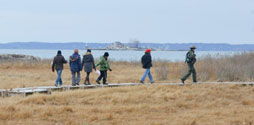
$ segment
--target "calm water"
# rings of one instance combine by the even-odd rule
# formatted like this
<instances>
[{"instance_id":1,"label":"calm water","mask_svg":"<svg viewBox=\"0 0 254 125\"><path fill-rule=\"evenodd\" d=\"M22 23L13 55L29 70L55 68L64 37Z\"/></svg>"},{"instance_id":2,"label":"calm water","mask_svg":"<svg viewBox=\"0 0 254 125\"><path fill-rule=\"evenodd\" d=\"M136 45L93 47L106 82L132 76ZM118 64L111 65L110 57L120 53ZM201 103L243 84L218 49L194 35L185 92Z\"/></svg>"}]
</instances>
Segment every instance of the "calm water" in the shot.
<instances>
[{"instance_id":1,"label":"calm water","mask_svg":"<svg viewBox=\"0 0 254 125\"><path fill-rule=\"evenodd\" d=\"M57 50L30 50L12 49L0 49L0 54L21 54L30 55L42 58L43 59L52 59L56 54ZM123 61L140 61L141 56L145 53L142 51L108 51L110 56L109 55L110 60ZM159 60L157 59L171 61L173 62L178 61L184 61L185 59L185 55L187 51L154 51L151 53L153 60ZM240 53L241 52L231 51L196 51L197 57L198 58L199 58L208 54L213 56L216 57L219 55L232 55L236 53ZM92 53L95 58L98 58L103 55L105 51L99 50L92 50ZM68 58L73 52L73 50L62 50L62 53L65 58L68 59ZM85 50L80 50L79 52L81 56L82 55L87 51Z\"/></svg>"}]
</instances>

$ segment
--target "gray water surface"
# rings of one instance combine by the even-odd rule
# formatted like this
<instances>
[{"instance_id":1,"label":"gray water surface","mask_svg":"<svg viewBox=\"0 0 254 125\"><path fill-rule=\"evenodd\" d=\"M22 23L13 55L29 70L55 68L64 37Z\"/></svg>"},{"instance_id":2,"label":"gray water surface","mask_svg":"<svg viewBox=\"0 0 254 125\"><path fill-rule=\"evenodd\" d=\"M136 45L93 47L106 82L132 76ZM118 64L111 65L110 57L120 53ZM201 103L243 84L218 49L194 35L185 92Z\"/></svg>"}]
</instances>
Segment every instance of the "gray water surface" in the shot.
<instances>
[{"instance_id":1,"label":"gray water surface","mask_svg":"<svg viewBox=\"0 0 254 125\"><path fill-rule=\"evenodd\" d=\"M58 50L41 50L31 49L27 50L17 49L0 49L0 54L19 54L30 55L42 58L43 59L51 59L56 55L57 51ZM187 51L152 51L151 53L153 60L165 60L174 62L179 61L183 61L185 60L185 56ZM110 56L109 57L110 60L121 61L140 61L141 58L144 53L143 51L114 51L110 50L112 51L108 51ZM216 57L218 57L220 55L229 55L229 56L237 53L241 53L238 51L196 51L197 58L200 58L206 55L210 55ZM92 50L92 53L95 59L97 59L105 53L107 51L101 50ZM62 50L62 53L65 58L68 59L71 54L72 56L73 50ZM85 54L86 50L79 50L80 55L81 55Z\"/></svg>"}]
</instances>

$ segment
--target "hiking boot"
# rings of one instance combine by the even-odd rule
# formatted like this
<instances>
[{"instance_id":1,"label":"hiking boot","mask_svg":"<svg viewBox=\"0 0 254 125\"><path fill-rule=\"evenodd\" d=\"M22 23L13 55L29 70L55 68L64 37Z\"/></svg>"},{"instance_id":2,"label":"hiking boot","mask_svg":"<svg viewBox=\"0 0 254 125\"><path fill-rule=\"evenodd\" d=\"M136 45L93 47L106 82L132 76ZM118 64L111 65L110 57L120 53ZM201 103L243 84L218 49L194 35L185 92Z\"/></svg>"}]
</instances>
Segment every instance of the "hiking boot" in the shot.
<instances>
[{"instance_id":1,"label":"hiking boot","mask_svg":"<svg viewBox=\"0 0 254 125\"><path fill-rule=\"evenodd\" d=\"M108 85L108 83L103 83L103 85Z\"/></svg>"},{"instance_id":2,"label":"hiking boot","mask_svg":"<svg viewBox=\"0 0 254 125\"><path fill-rule=\"evenodd\" d=\"M89 85L91 85L91 83L86 84Z\"/></svg>"},{"instance_id":3,"label":"hiking boot","mask_svg":"<svg viewBox=\"0 0 254 125\"><path fill-rule=\"evenodd\" d=\"M140 83L143 84L144 84L144 81L141 80Z\"/></svg>"},{"instance_id":4,"label":"hiking boot","mask_svg":"<svg viewBox=\"0 0 254 125\"><path fill-rule=\"evenodd\" d=\"M153 81L150 83L153 84L155 82Z\"/></svg>"},{"instance_id":5,"label":"hiking boot","mask_svg":"<svg viewBox=\"0 0 254 125\"><path fill-rule=\"evenodd\" d=\"M96 82L97 84L101 84L100 83L97 79Z\"/></svg>"},{"instance_id":6,"label":"hiking boot","mask_svg":"<svg viewBox=\"0 0 254 125\"><path fill-rule=\"evenodd\" d=\"M182 84L184 84L184 80L182 78L181 80Z\"/></svg>"},{"instance_id":7,"label":"hiking boot","mask_svg":"<svg viewBox=\"0 0 254 125\"><path fill-rule=\"evenodd\" d=\"M185 81L181 79L182 83L178 84L180 85L181 85L181 86L185 84L184 82Z\"/></svg>"},{"instance_id":8,"label":"hiking boot","mask_svg":"<svg viewBox=\"0 0 254 125\"><path fill-rule=\"evenodd\" d=\"M75 84L79 86L79 83L77 83Z\"/></svg>"}]
</instances>

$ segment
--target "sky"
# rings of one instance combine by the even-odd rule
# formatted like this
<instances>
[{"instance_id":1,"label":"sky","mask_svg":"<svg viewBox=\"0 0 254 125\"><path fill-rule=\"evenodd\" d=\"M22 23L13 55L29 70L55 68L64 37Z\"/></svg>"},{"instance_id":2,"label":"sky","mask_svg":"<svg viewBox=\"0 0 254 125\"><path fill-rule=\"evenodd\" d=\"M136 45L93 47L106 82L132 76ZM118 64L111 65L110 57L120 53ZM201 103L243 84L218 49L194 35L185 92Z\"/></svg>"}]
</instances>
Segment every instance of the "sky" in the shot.
<instances>
[{"instance_id":1,"label":"sky","mask_svg":"<svg viewBox=\"0 0 254 125\"><path fill-rule=\"evenodd\" d=\"M218 43L243 44L254 44L254 0L0 0L0 43L15 42L27 42L31 41L52 42L92 42L101 43L118 41L126 43L135 40L148 43Z\"/></svg>"}]
</instances>

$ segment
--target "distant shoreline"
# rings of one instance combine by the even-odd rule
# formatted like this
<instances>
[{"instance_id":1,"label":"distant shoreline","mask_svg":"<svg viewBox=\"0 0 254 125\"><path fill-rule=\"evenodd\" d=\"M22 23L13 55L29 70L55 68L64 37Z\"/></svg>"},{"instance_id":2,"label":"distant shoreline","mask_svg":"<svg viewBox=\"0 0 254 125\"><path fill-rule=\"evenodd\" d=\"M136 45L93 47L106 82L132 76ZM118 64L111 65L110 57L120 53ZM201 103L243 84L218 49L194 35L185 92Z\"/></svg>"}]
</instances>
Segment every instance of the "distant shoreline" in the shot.
<instances>
[{"instance_id":1,"label":"distant shoreline","mask_svg":"<svg viewBox=\"0 0 254 125\"><path fill-rule=\"evenodd\" d=\"M74 50L72 49L53 49L37 48L0 48L0 50ZM254 51L254 50L201 50L197 49L196 51L212 51L217 52L215 51L220 51L231 52L229 51L236 52L250 52ZM122 49L124 50L118 49L94 49L88 48L92 50L103 51L145 51L145 49L143 50L126 50ZM154 51L166 51L164 52L170 51L174 52L179 51L179 52L184 51L190 51L186 49L187 50L151 50ZM81 50L88 50L86 49L78 49Z\"/></svg>"},{"instance_id":2,"label":"distant shoreline","mask_svg":"<svg viewBox=\"0 0 254 125\"><path fill-rule=\"evenodd\" d=\"M82 50L88 48L93 48L93 50L106 50L111 51L109 50L116 51L143 51L146 49L144 48L149 48L153 50L154 51L185 51L189 50L189 47L194 45L195 46L196 46L198 51L254 51L254 44L235 44L215 43L163 43L165 44L159 43L139 43L138 48L132 48L130 43L123 43L123 48L117 46L114 48L115 46L112 46L112 43L93 43L79 42L59 43L36 42L35 42L15 42L11 43L0 43L0 49L31 49L35 50L35 49L56 50L69 50L78 49ZM124 47L129 46L130 46L130 48L124 48ZM114 47L112 48L106 48L108 47Z\"/></svg>"},{"instance_id":3,"label":"distant shoreline","mask_svg":"<svg viewBox=\"0 0 254 125\"><path fill-rule=\"evenodd\" d=\"M93 50L100 50L113 51L144 51L147 49L90 49ZM189 51L187 50L160 50L152 49L152 51ZM83 49L81 50L85 50L87 49Z\"/></svg>"}]
</instances>

